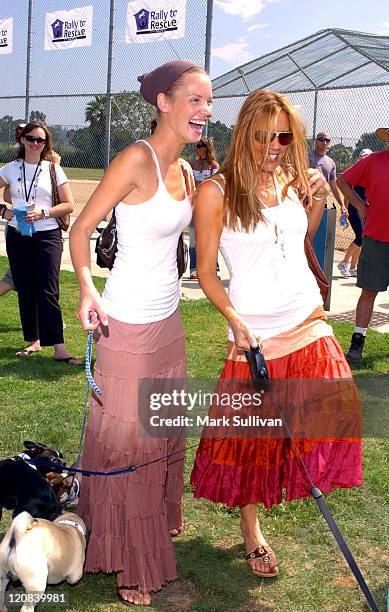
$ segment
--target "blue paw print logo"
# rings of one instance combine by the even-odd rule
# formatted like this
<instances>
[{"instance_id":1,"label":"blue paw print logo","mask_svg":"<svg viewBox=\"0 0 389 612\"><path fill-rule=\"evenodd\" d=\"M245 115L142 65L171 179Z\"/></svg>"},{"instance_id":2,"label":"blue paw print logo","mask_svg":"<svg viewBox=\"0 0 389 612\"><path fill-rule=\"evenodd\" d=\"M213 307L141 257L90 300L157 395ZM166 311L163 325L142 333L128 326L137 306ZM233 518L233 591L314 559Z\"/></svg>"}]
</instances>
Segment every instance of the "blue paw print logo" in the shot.
<instances>
[{"instance_id":1,"label":"blue paw print logo","mask_svg":"<svg viewBox=\"0 0 389 612\"><path fill-rule=\"evenodd\" d=\"M142 9L137 13L133 16L135 17L137 30L140 31L147 30L149 26L149 16L150 14L148 10Z\"/></svg>"}]
</instances>

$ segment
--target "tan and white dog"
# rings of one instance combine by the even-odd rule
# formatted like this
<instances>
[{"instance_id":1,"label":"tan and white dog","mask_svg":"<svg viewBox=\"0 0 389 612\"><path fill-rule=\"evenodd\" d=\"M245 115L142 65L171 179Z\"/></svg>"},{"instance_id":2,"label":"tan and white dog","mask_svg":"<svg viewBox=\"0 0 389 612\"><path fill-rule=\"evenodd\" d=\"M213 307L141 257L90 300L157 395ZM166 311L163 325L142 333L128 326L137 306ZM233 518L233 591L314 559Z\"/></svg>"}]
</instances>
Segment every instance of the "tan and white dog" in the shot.
<instances>
[{"instance_id":1,"label":"tan and white dog","mask_svg":"<svg viewBox=\"0 0 389 612\"><path fill-rule=\"evenodd\" d=\"M65 513L59 516L52 522L45 519L33 518L28 512L23 512L14 519L10 528L4 537L0 545L0 608L2 612L7 609L4 605L5 591L10 578L20 580L27 593L44 593L47 584L57 584L65 580L72 584L78 582L82 577L85 558L86 540L86 528L82 519L74 513ZM24 603L20 612L33 612L36 603Z\"/></svg>"}]
</instances>

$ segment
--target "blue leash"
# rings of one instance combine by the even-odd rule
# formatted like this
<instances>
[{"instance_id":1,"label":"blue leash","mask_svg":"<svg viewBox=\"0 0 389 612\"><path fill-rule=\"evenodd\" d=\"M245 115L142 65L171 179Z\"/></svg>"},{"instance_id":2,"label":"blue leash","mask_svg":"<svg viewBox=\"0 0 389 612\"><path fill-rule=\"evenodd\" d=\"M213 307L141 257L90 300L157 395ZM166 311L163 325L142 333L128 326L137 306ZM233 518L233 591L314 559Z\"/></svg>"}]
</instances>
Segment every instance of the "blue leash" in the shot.
<instances>
[{"instance_id":1,"label":"blue leash","mask_svg":"<svg viewBox=\"0 0 389 612\"><path fill-rule=\"evenodd\" d=\"M83 440L85 432L87 413L87 409L89 397L89 386L97 396L101 396L102 392L94 380L91 370L93 335L93 331L88 332L85 360L85 366L86 386L83 415L78 454L76 459L72 467L64 465L60 466L49 461L35 458L30 460L30 463L50 468L54 471L67 471L73 473L79 473L84 475L107 476L113 476L133 472L138 468L143 467L170 457L180 452L184 452L184 448L163 457L161 457L147 463L135 466L129 466L111 471L97 471L82 469L76 467L80 461L82 450Z\"/></svg>"},{"instance_id":2,"label":"blue leash","mask_svg":"<svg viewBox=\"0 0 389 612\"><path fill-rule=\"evenodd\" d=\"M85 365L86 387L84 403L83 415L79 446L78 454L74 463L74 467L78 465L81 457L83 440L85 432L87 413L87 409L89 398L89 387L91 387L93 391L97 396L101 396L102 392L95 382L91 371L92 353L93 331L88 331L85 359ZM69 471L80 471L73 468L65 468Z\"/></svg>"}]
</instances>

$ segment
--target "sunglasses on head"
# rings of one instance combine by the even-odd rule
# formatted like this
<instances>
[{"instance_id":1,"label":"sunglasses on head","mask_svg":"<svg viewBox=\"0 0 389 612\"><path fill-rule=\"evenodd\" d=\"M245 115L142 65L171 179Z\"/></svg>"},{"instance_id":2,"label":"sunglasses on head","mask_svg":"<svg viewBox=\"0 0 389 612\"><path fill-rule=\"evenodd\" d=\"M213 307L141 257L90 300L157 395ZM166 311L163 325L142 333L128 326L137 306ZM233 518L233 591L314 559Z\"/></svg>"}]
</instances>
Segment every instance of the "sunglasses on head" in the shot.
<instances>
[{"instance_id":1,"label":"sunglasses on head","mask_svg":"<svg viewBox=\"0 0 389 612\"><path fill-rule=\"evenodd\" d=\"M322 137L317 137L317 141L321 142L330 143L331 141L331 139L330 138Z\"/></svg>"},{"instance_id":2,"label":"sunglasses on head","mask_svg":"<svg viewBox=\"0 0 389 612\"><path fill-rule=\"evenodd\" d=\"M26 141L33 143L39 144L46 143L46 139L41 137L38 137L27 134L25 137Z\"/></svg>"},{"instance_id":3,"label":"sunglasses on head","mask_svg":"<svg viewBox=\"0 0 389 612\"><path fill-rule=\"evenodd\" d=\"M196 144L196 147L197 149L202 148L207 148L206 144L205 144L201 142L200 142Z\"/></svg>"},{"instance_id":4,"label":"sunglasses on head","mask_svg":"<svg viewBox=\"0 0 389 612\"><path fill-rule=\"evenodd\" d=\"M291 143L294 139L293 132L289 131L282 131L278 132L271 132L270 135L270 143L277 137L279 141L280 145L285 146ZM267 136L270 133L264 130L257 130L255 133L255 138L259 143L264 144L267 142Z\"/></svg>"}]
</instances>

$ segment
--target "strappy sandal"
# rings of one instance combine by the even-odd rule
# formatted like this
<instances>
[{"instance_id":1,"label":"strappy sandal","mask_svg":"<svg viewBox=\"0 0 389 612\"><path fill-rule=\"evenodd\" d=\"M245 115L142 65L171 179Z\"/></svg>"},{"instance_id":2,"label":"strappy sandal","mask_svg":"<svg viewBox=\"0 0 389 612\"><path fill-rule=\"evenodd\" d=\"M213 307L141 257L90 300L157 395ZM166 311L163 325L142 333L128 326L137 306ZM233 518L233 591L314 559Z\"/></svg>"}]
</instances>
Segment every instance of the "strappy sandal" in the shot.
<instances>
[{"instance_id":1,"label":"strappy sandal","mask_svg":"<svg viewBox=\"0 0 389 612\"><path fill-rule=\"evenodd\" d=\"M254 559L259 559L266 564L270 564L272 557L275 559L275 554L273 550L268 546L263 545L258 547L253 551L246 555L246 560L247 562ZM251 570L254 575L264 578L268 578L275 577L279 575L279 570L276 565L271 571L267 572L263 572L256 570L248 563Z\"/></svg>"}]
</instances>

